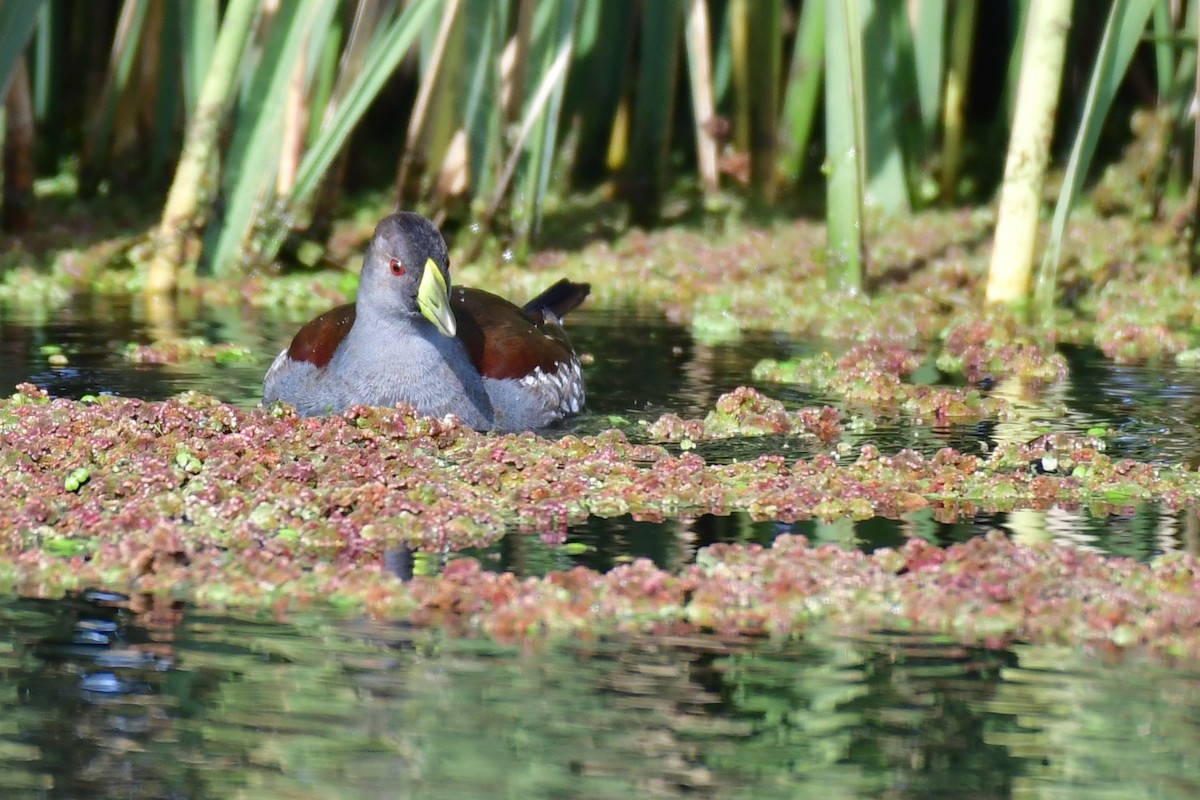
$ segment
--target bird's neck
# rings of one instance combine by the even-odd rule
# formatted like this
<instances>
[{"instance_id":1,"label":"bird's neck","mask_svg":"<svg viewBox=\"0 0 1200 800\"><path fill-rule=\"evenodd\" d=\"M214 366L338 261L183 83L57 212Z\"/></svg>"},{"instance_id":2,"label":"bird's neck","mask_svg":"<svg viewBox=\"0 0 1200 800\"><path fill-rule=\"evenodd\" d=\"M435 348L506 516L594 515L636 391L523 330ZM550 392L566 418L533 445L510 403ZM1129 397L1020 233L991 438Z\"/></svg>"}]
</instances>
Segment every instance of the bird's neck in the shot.
<instances>
[{"instance_id":1,"label":"bird's neck","mask_svg":"<svg viewBox=\"0 0 1200 800\"><path fill-rule=\"evenodd\" d=\"M420 322L424 320L416 307L408 308L397 308L395 304L388 304L369 297L365 298L360 295L355 304L356 310L356 318L366 323L369 328L374 328L378 326L397 326L415 331L420 329Z\"/></svg>"}]
</instances>

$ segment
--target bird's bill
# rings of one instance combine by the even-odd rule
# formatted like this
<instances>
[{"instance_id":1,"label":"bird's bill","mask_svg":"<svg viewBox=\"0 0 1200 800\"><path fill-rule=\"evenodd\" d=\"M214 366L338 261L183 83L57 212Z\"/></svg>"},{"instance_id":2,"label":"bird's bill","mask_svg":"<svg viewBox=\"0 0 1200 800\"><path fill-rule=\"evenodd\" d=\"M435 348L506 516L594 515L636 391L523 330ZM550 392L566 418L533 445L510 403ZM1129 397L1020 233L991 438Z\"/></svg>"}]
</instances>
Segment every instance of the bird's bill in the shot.
<instances>
[{"instance_id":1,"label":"bird's bill","mask_svg":"<svg viewBox=\"0 0 1200 800\"><path fill-rule=\"evenodd\" d=\"M428 259L424 268L424 273L418 288L417 303L421 314L427 319L443 334L451 337L455 336L457 328L455 316L450 306L448 285L440 269L432 259Z\"/></svg>"}]
</instances>

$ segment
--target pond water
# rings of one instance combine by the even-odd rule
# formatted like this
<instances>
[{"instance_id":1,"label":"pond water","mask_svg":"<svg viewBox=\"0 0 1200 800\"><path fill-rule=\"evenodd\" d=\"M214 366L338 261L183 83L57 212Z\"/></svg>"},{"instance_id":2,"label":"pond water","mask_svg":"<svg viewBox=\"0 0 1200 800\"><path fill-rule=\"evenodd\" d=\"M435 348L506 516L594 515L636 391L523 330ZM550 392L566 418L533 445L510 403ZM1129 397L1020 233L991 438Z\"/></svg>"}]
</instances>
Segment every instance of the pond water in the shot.
<instances>
[{"instance_id":1,"label":"pond water","mask_svg":"<svg viewBox=\"0 0 1200 800\"><path fill-rule=\"evenodd\" d=\"M635 638L525 651L391 626L314 616L283 623L204 615L180 606L155 607L112 598L80 598L59 602L8 600L0 604L1 791L6 798L628 798L632 797L813 798L1195 797L1200 790L1200 764L1192 753L1200 728L1200 676L1129 660L1115 666L1079 653L1049 648L971 649L930 638L885 633L853 640L822 629L786 645L694 638Z\"/></svg>"},{"instance_id":2,"label":"pond water","mask_svg":"<svg viewBox=\"0 0 1200 800\"><path fill-rule=\"evenodd\" d=\"M1194 797L1200 787L1200 765L1190 751L1198 730L1196 674L1130 659L1107 665L1093 655L1047 648L971 650L942 641L884 633L855 640L821 629L792 644L641 638L526 651L316 613L284 623L207 615L184 606L154 607L142 599L83 597L64 602L0 599L0 797L52 797L672 797ZM0 308L0 395L26 380L65 398L105 392L156 399L194 388L246 407L258 403L262 372L298 324L255 318L237 309L206 310L165 328L148 324L126 305L80 300L43 320ZM643 556L668 569L690 562L698 548L715 541L769 541L783 531L870 550L918 536L943 545L999 528L1024 541L1051 539L1143 560L1169 550L1200 551L1200 526L1193 512L1169 513L1147 503L1119 516L1095 518L1077 510L1017 511L942 524L926 511L898 521L757 523L742 514L649 524L628 518L594 519L568 532L581 548L550 547L534 536L509 536L491 548L467 552L491 568L532 576L581 564L601 570ZM1068 349L1071 377L1024 403L1020 421L932 427L885 420L845 438L892 452L908 446L928 454L948 445L971 452L1045 432L1106 426L1110 453L1151 461L1194 462L1200 454L1200 370L1116 366L1089 349ZM582 309L569 325L577 348L588 354L589 413L571 424L581 433L609 426L613 418L652 419L665 411L702 417L719 395L747 382L754 362L804 353L809 346L770 335L749 335L732 344L708 345L654 315ZM233 363L131 364L121 350L168 335L244 344L255 355ZM780 445L768 438L701 445L707 460L751 457ZM827 401L793 387L759 385L764 392L797 406Z\"/></svg>"}]
</instances>

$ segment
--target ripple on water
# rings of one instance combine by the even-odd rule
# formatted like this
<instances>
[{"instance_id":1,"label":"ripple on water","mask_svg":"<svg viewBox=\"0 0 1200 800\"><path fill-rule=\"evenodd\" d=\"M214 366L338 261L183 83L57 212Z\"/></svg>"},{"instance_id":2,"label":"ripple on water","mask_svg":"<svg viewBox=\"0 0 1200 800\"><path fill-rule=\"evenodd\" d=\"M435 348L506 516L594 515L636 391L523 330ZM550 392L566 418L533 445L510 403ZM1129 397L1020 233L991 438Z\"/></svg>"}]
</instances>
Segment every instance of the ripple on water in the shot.
<instances>
[{"instance_id":1,"label":"ripple on water","mask_svg":"<svg viewBox=\"0 0 1200 800\"><path fill-rule=\"evenodd\" d=\"M1128 657L1121 665L1052 647L970 648L936 637L884 631L857 634L813 628L799 642L636 636L527 650L314 612L283 622L204 614L165 600L158 604L135 598L126 602L0 600L0 704L5 720L5 746L0 749L0 785L5 797L83 796L96 797L457 797L600 798L697 796L719 798L937 797L1193 797L1200 788L1200 771L1189 751L1199 732L1197 674ZM110 648L80 649L74 641L80 629L95 630L97 620L112 621ZM106 650L122 653L101 666Z\"/></svg>"}]
</instances>

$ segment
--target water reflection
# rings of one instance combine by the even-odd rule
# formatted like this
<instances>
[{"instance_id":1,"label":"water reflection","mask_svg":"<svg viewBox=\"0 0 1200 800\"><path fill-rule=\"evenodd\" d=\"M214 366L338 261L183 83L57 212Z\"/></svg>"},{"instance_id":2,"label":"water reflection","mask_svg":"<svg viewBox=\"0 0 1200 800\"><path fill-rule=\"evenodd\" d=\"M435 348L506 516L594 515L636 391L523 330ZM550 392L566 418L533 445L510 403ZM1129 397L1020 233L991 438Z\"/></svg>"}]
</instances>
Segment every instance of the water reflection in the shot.
<instances>
[{"instance_id":1,"label":"water reflection","mask_svg":"<svg viewBox=\"0 0 1200 800\"><path fill-rule=\"evenodd\" d=\"M444 638L436 633L313 614L284 623L204 615L173 603L6 600L0 604L0 787L4 797L228 798L427 797L609 798L698 796L715 798L1192 797L1200 787L1197 761L1189 755L1200 735L1197 675L1132 660L1113 666L1086 654L1023 645L1006 652L967 648L936 638L884 632L851 636L818 628L791 643L724 641L706 637L640 637L529 650Z\"/></svg>"},{"instance_id":2,"label":"water reflection","mask_svg":"<svg viewBox=\"0 0 1200 800\"><path fill-rule=\"evenodd\" d=\"M0 309L0 393L7 395L17 383L30 382L57 396L77 398L86 394L110 393L158 400L188 390L200 390L237 404L250 405L259 402L262 376L271 357L260 338L268 334L243 319L239 309L218 309L183 317L166 328L146 322L139 310L124 299L85 297L54 311L53 319L35 321L16 317L11 310ZM259 357L242 362L217 364L196 361L177 364L132 364L123 357L123 348L130 342L144 344L166 337L203 337L215 342L233 341L251 346ZM46 349L60 349L66 363L51 364Z\"/></svg>"},{"instance_id":3,"label":"water reflection","mask_svg":"<svg viewBox=\"0 0 1200 800\"><path fill-rule=\"evenodd\" d=\"M881 547L899 548L914 537L941 546L964 542L998 529L1026 545L1045 542L1144 561L1167 553L1182 552L1200 556L1200 519L1195 508L1171 512L1151 503L1142 503L1123 513L1095 515L1085 510L1059 508L977 514L952 521L941 520L934 509L925 509L896 520L877 517L865 520L756 521L743 511L720 516L707 514L658 522L639 520L627 515L610 518L591 517L585 523L569 526L564 544L558 536L543 538L521 532L510 533L491 547L465 549L446 558L472 557L481 561L486 568L531 577L581 566L602 572L637 558L648 558L663 570L676 571L693 562L697 549L719 542L754 543L767 546L781 533L804 534L814 545L831 544L871 552ZM443 563L424 564L424 570L438 570Z\"/></svg>"},{"instance_id":4,"label":"water reflection","mask_svg":"<svg viewBox=\"0 0 1200 800\"><path fill-rule=\"evenodd\" d=\"M1200 771L1195 758L1200 678L1195 672L1168 671L1153 664L1125 664L1120 669L1098 663L1094 655L1057 648L1016 647L1016 665L1003 671L996 695L978 705L976 711L1005 720L988 733L986 741L1020 757L1026 765L1013 787L1023 797L1127 798L1200 796Z\"/></svg>"}]
</instances>

